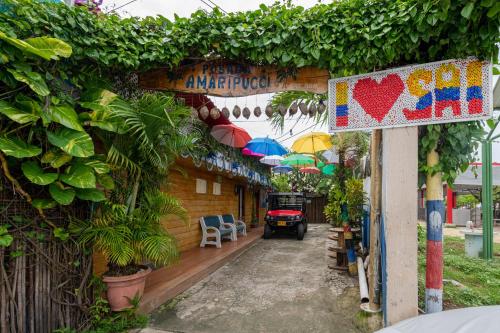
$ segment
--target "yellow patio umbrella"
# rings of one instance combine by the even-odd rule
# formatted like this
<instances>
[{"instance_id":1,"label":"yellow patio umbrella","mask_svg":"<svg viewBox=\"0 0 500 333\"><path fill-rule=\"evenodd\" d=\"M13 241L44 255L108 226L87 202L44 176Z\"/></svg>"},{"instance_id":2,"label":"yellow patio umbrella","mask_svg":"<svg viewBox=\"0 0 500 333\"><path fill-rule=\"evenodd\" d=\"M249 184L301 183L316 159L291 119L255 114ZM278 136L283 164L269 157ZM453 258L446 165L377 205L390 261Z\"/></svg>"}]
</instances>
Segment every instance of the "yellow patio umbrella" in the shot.
<instances>
[{"instance_id":1,"label":"yellow patio umbrella","mask_svg":"<svg viewBox=\"0 0 500 333\"><path fill-rule=\"evenodd\" d=\"M295 141L292 146L293 151L298 153L313 154L317 154L315 153L327 150L333 147L331 140L331 136L329 134L321 132L312 132L303 136L302 136Z\"/></svg>"}]
</instances>

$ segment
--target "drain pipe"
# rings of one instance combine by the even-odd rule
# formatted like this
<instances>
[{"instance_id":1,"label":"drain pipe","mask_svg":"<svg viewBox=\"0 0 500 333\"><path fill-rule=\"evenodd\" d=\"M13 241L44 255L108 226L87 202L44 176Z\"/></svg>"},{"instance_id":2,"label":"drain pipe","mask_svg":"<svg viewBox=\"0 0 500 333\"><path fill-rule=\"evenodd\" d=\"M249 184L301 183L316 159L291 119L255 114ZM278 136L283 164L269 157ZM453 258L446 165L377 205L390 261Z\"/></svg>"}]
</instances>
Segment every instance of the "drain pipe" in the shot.
<instances>
[{"instance_id":1,"label":"drain pipe","mask_svg":"<svg viewBox=\"0 0 500 333\"><path fill-rule=\"evenodd\" d=\"M358 275L359 281L360 297L361 303L368 303L369 301L369 295L366 277L363 261L361 257L357 257Z\"/></svg>"}]
</instances>

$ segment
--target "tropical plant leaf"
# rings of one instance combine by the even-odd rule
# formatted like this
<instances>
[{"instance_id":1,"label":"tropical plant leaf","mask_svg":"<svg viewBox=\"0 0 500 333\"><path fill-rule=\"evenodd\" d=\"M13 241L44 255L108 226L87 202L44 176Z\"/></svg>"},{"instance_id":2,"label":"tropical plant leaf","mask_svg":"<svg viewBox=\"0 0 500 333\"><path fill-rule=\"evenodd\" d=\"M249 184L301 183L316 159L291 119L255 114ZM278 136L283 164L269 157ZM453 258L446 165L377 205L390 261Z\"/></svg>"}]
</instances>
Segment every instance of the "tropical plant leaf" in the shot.
<instances>
[{"instance_id":1,"label":"tropical plant leaf","mask_svg":"<svg viewBox=\"0 0 500 333\"><path fill-rule=\"evenodd\" d=\"M50 91L44 79L39 73L27 70L23 71L16 70L8 67L7 71L11 73L16 80L22 82L26 84L37 94L42 96L46 96L50 94Z\"/></svg>"},{"instance_id":2,"label":"tropical plant leaf","mask_svg":"<svg viewBox=\"0 0 500 333\"><path fill-rule=\"evenodd\" d=\"M89 157L94 155L94 146L91 137L84 131L77 131L67 128L63 128L54 133L51 132L47 132L48 139L51 144L60 148L67 153L73 156L78 157Z\"/></svg>"},{"instance_id":3,"label":"tropical plant leaf","mask_svg":"<svg viewBox=\"0 0 500 333\"><path fill-rule=\"evenodd\" d=\"M74 199L76 193L74 189L70 187L66 188L62 188L62 184L53 183L49 185L49 191L53 199L57 202L62 205L68 205L72 203Z\"/></svg>"},{"instance_id":4,"label":"tropical plant leaf","mask_svg":"<svg viewBox=\"0 0 500 333\"><path fill-rule=\"evenodd\" d=\"M45 59L46 60L57 60L60 58L57 56L68 57L71 55L71 46L61 40L55 38L47 37L39 37L31 38L25 41L12 37L7 36L4 32L0 31L0 38L8 43L24 52L30 53L36 55Z\"/></svg>"},{"instance_id":5,"label":"tropical plant leaf","mask_svg":"<svg viewBox=\"0 0 500 333\"><path fill-rule=\"evenodd\" d=\"M105 162L96 159L92 159L90 160L84 161L83 164L92 167L97 174L104 174L109 172L110 170L110 166Z\"/></svg>"},{"instance_id":6,"label":"tropical plant leaf","mask_svg":"<svg viewBox=\"0 0 500 333\"><path fill-rule=\"evenodd\" d=\"M76 191L76 195L79 199L91 201L96 202L98 202L106 200L106 196L105 195L101 190L97 189L77 189Z\"/></svg>"},{"instance_id":7,"label":"tropical plant leaf","mask_svg":"<svg viewBox=\"0 0 500 333\"><path fill-rule=\"evenodd\" d=\"M16 108L10 104L4 101L0 101L0 113L4 114L6 116L10 119L18 123L23 124L37 121L40 117L34 114L28 113Z\"/></svg>"},{"instance_id":8,"label":"tropical plant leaf","mask_svg":"<svg viewBox=\"0 0 500 333\"><path fill-rule=\"evenodd\" d=\"M47 209L54 208L57 206L57 202L53 201L55 200L47 199L34 199L32 202L32 206L39 209Z\"/></svg>"},{"instance_id":9,"label":"tropical plant leaf","mask_svg":"<svg viewBox=\"0 0 500 333\"><path fill-rule=\"evenodd\" d=\"M70 57L72 53L72 49L70 45L59 39L43 36L45 37L39 37L29 38L25 40L25 42L39 51L36 51L46 56L44 58L48 57L53 60L59 60L59 57L63 57L66 58Z\"/></svg>"},{"instance_id":10,"label":"tropical plant leaf","mask_svg":"<svg viewBox=\"0 0 500 333\"><path fill-rule=\"evenodd\" d=\"M18 158L24 158L36 156L42 152L42 148L32 145L30 145L21 140L17 138L0 138L0 148L6 155L11 156Z\"/></svg>"},{"instance_id":11,"label":"tropical plant leaf","mask_svg":"<svg viewBox=\"0 0 500 333\"><path fill-rule=\"evenodd\" d=\"M10 226L6 224L2 224L1 226L0 224L0 247L6 247L10 246L13 240L13 237L8 233L8 229Z\"/></svg>"},{"instance_id":12,"label":"tropical plant leaf","mask_svg":"<svg viewBox=\"0 0 500 333\"><path fill-rule=\"evenodd\" d=\"M92 168L88 166L82 164L70 165L66 170L65 173L60 175L60 180L67 184L77 188L96 188L96 180L95 175Z\"/></svg>"},{"instance_id":13,"label":"tropical plant leaf","mask_svg":"<svg viewBox=\"0 0 500 333\"><path fill-rule=\"evenodd\" d=\"M53 168L58 168L71 161L73 157L65 152L60 150L56 151L51 151L46 152L42 157L41 160L42 163L46 163L50 164Z\"/></svg>"},{"instance_id":14,"label":"tropical plant leaf","mask_svg":"<svg viewBox=\"0 0 500 333\"><path fill-rule=\"evenodd\" d=\"M115 184L113 178L108 174L97 174L97 183L101 185L103 187L108 190L112 190L115 188Z\"/></svg>"},{"instance_id":15,"label":"tropical plant leaf","mask_svg":"<svg viewBox=\"0 0 500 333\"><path fill-rule=\"evenodd\" d=\"M27 161L23 162L21 168L25 177L29 179L32 182L38 185L47 185L53 183L58 177L58 173L44 173L43 169L39 166L37 162L33 161Z\"/></svg>"},{"instance_id":16,"label":"tropical plant leaf","mask_svg":"<svg viewBox=\"0 0 500 333\"><path fill-rule=\"evenodd\" d=\"M53 230L54 237L58 238L63 241L67 240L69 237L69 233L63 228L58 227Z\"/></svg>"},{"instance_id":17,"label":"tropical plant leaf","mask_svg":"<svg viewBox=\"0 0 500 333\"><path fill-rule=\"evenodd\" d=\"M49 106L48 113L52 121L56 122L74 130L79 131L84 131L84 130L80 123L78 116L75 110L71 106L67 105L63 105L59 106Z\"/></svg>"}]
</instances>

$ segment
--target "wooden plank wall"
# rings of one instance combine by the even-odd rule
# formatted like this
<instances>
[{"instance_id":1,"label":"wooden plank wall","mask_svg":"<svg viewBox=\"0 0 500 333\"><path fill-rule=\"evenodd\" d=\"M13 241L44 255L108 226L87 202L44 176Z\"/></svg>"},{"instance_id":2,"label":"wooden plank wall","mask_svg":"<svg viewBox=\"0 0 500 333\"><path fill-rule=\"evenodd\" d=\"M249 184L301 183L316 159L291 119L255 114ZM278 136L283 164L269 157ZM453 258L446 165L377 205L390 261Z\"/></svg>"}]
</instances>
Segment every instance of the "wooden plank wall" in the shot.
<instances>
[{"instance_id":1,"label":"wooden plank wall","mask_svg":"<svg viewBox=\"0 0 500 333\"><path fill-rule=\"evenodd\" d=\"M312 196L306 198L312 202L307 204L306 205L306 216L308 223L327 223L326 217L324 213L324 208L327 202L327 198L324 196Z\"/></svg>"},{"instance_id":2,"label":"wooden plank wall","mask_svg":"<svg viewBox=\"0 0 500 333\"><path fill-rule=\"evenodd\" d=\"M227 173L219 172L214 170L209 171L203 166L197 169L190 160L184 159L178 161L177 166L183 170L184 174L174 169L169 173L168 185L162 189L173 195L180 200L183 206L188 212L190 225L185 225L180 219L173 217L167 217L162 222L165 227L178 241L180 251L185 251L199 246L201 239L202 232L199 223L199 217L206 215L215 215L231 213L237 218L238 212L238 197L235 193L235 185L241 185L245 187L245 215L244 220L247 224L247 228L250 229L252 201L254 199L253 191L259 191L255 188L250 191L244 178L236 177L230 178ZM103 273L106 269L106 260L101 254L94 254L94 272L99 275ZM202 194L196 193L196 178L207 180L207 194ZM221 195L213 195L213 184L219 174L221 182ZM259 224L263 226L266 208L259 208ZM257 210L257 204L255 206Z\"/></svg>"}]
</instances>

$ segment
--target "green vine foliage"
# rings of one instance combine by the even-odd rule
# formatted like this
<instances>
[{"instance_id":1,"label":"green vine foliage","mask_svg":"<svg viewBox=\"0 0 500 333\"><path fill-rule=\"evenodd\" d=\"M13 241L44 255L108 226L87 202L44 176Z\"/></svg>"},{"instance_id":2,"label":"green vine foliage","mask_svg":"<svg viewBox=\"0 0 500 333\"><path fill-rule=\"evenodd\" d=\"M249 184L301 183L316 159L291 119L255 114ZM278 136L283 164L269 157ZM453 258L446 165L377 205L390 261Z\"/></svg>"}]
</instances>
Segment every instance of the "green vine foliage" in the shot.
<instances>
[{"instance_id":1,"label":"green vine foliage","mask_svg":"<svg viewBox=\"0 0 500 333\"><path fill-rule=\"evenodd\" d=\"M2 164L2 173L18 192L39 211L41 217L44 218L43 210L60 205L66 206L72 204L76 198L96 202L105 200L104 189L112 187L113 183L109 175L110 167L106 162L104 156L97 153L91 134L101 130L110 131L117 130L110 125L109 114L113 106L119 99L115 94L101 90L90 95L75 97L75 90L65 73L60 72L56 64L72 55L72 48L66 43L53 37L34 37L23 40L12 37L0 31L0 54L4 64L0 70L0 157ZM69 235L62 229L53 225L55 237L65 241Z\"/></svg>"},{"instance_id":2,"label":"green vine foliage","mask_svg":"<svg viewBox=\"0 0 500 333\"><path fill-rule=\"evenodd\" d=\"M7 0L13 4L12 12L2 15L2 26L24 37L28 35L51 35L72 44L74 55L73 61L81 66L91 63L122 69L140 69L159 65L173 67L188 57L219 57L246 61L257 64L271 64L286 67L301 67L310 65L328 69L336 76L362 73L398 65L474 55L484 58L496 58L500 10L498 2L491 0L422 1L408 0L401 1L383 0L374 1L352 0L337 1L327 4L320 4L309 9L287 5L260 6L260 10L225 14L216 9L212 12L197 11L189 18L176 17L174 22L160 16L155 17L122 19L116 15L94 15L84 8L33 2L26 0Z\"/></svg>"},{"instance_id":3,"label":"green vine foliage","mask_svg":"<svg viewBox=\"0 0 500 333\"><path fill-rule=\"evenodd\" d=\"M423 175L428 174L442 173L443 180L449 184L452 185L458 173L463 172L468 168L470 163L476 159L478 153L479 141L485 134L480 122L466 122L451 124L423 126L419 128L419 169ZM427 167L427 154L435 147L439 155L439 163L433 167ZM421 184L424 180L421 176Z\"/></svg>"},{"instance_id":4,"label":"green vine foliage","mask_svg":"<svg viewBox=\"0 0 500 333\"><path fill-rule=\"evenodd\" d=\"M20 38L46 35L58 38L72 46L73 56L66 62L75 82L84 77L86 71L105 76L112 73L146 69L158 66L174 67L190 58L215 58L234 59L255 64L269 64L291 68L314 66L328 69L333 77L352 75L403 65L470 56L497 61L499 48L495 45L499 40L500 4L493 0L441 0L405 0L401 1L385 0L372 1L356 0L337 1L327 4L320 4L308 9L287 4L263 5L255 11L225 14L216 9L212 12L197 11L189 18L177 17L172 21L160 16L155 17L122 19L116 15L96 15L81 7L70 7L60 4L39 3L28 0L5 0L11 4L10 10L0 14L0 29ZM438 167L447 181L452 181L458 171L473 154L472 147L461 147L464 143L472 141L479 128L479 123L446 125L441 131L439 137L435 137L433 128L421 130L420 142L437 141L442 157ZM424 143L419 150L422 158L430 146ZM427 169L420 158L420 171L435 172ZM281 126L280 120L274 119L275 126Z\"/></svg>"}]
</instances>

